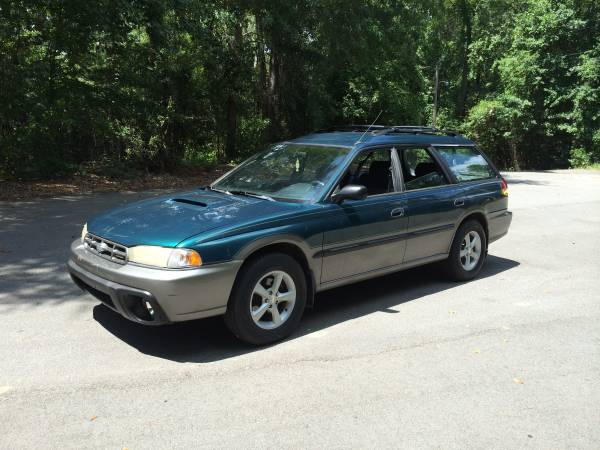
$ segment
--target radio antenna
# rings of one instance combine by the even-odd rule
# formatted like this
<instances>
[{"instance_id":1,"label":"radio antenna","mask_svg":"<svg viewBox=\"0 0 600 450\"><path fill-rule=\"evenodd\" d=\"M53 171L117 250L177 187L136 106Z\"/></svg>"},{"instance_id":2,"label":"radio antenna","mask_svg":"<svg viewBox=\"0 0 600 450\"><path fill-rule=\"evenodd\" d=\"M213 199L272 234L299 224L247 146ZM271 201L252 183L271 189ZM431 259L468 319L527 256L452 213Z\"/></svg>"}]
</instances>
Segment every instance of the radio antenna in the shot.
<instances>
[{"instance_id":1,"label":"radio antenna","mask_svg":"<svg viewBox=\"0 0 600 450\"><path fill-rule=\"evenodd\" d=\"M383 111L382 109L378 115L371 125L369 125L369 126L361 136L357 142L355 143L361 143L362 139L367 133L375 123L376 123Z\"/></svg>"}]
</instances>

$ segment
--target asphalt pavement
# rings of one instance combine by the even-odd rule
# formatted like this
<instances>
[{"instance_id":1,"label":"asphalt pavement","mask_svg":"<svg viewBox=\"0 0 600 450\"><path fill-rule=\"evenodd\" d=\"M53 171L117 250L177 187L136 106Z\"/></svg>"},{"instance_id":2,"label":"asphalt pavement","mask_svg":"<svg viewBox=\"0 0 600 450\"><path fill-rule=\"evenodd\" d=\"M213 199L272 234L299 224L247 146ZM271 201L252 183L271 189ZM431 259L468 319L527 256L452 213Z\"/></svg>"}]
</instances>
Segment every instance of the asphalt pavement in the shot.
<instances>
[{"instance_id":1,"label":"asphalt pavement","mask_svg":"<svg viewBox=\"0 0 600 450\"><path fill-rule=\"evenodd\" d=\"M600 170L509 173L509 203L515 217L508 235L490 246L490 254L480 277L469 283L447 283L432 265L318 294L315 309L306 313L299 331L284 343L261 349L245 346L230 335L219 317L152 329L126 321L74 286L64 269L70 242L79 235L86 218L105 209L160 192L95 194L0 203L0 448L111 448L479 448L600 449Z\"/></svg>"}]
</instances>

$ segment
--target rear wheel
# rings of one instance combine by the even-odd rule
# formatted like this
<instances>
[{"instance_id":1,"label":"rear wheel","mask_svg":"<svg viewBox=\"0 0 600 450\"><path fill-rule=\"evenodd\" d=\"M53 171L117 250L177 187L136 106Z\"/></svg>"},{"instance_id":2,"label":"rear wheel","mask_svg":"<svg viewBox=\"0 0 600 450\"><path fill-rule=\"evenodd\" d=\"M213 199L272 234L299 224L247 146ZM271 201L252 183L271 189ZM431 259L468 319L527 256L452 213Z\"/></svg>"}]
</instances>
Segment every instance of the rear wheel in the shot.
<instances>
[{"instance_id":1,"label":"rear wheel","mask_svg":"<svg viewBox=\"0 0 600 450\"><path fill-rule=\"evenodd\" d=\"M459 281L465 281L470 280L478 275L484 263L487 253L486 235L481 223L475 220L469 220L460 226L455 236L448 259L445 261L444 266L445 271L452 280Z\"/></svg>"},{"instance_id":2,"label":"rear wheel","mask_svg":"<svg viewBox=\"0 0 600 450\"><path fill-rule=\"evenodd\" d=\"M297 261L288 255L280 253L272 253L255 260L245 267L240 274L230 298L225 318L226 325L237 337L246 342L255 345L265 345L283 339L293 332L298 325L303 313L306 304L307 292L306 280L303 269Z\"/></svg>"}]
</instances>

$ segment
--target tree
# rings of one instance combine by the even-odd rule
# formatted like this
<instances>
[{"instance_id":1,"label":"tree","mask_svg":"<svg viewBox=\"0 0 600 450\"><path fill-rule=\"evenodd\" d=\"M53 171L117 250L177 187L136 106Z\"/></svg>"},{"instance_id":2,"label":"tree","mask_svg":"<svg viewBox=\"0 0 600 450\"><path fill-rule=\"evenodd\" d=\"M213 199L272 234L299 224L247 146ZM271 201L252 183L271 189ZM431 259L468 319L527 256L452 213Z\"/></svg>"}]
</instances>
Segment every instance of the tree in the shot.
<instances>
[{"instance_id":1,"label":"tree","mask_svg":"<svg viewBox=\"0 0 600 450\"><path fill-rule=\"evenodd\" d=\"M268 0L141 0L137 2L89 0L83 9L79 3L56 0L16 0L0 5L0 177L36 177L63 176L80 169L119 174L142 170L175 171L181 165L237 161L273 142L339 123L370 123L381 113L379 123L425 125L431 121L434 71L439 63L441 80L439 125L462 129L488 149L502 168L546 168L600 161L600 4L594 0L422 0L302 0L291 2Z\"/></svg>"}]
</instances>

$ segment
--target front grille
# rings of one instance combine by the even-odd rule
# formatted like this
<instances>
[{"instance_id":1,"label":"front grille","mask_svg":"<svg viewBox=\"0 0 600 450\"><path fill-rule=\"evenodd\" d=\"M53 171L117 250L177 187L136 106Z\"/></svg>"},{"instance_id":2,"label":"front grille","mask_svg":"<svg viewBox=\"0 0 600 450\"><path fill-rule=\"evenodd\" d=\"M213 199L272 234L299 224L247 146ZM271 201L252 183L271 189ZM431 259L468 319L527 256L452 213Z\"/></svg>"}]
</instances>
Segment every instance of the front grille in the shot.
<instances>
[{"instance_id":1,"label":"front grille","mask_svg":"<svg viewBox=\"0 0 600 450\"><path fill-rule=\"evenodd\" d=\"M127 261L127 248L121 245L89 233L84 238L84 242L86 249L87 249L101 257L120 264L125 264Z\"/></svg>"}]
</instances>

